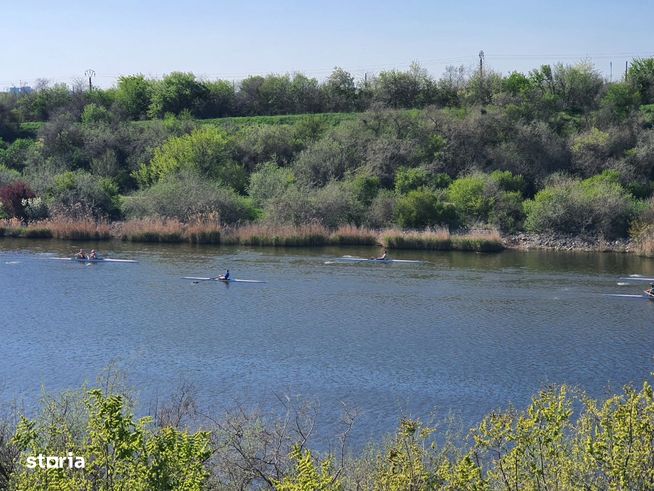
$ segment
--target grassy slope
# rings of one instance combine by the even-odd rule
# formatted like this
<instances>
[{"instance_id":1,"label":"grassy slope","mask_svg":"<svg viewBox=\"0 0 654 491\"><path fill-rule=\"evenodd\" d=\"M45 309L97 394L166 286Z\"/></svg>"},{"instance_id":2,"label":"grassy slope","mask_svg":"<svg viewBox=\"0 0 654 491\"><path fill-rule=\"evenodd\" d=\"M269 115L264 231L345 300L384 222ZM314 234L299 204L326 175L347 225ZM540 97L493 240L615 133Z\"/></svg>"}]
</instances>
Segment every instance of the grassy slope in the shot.
<instances>
[{"instance_id":1,"label":"grassy slope","mask_svg":"<svg viewBox=\"0 0 654 491\"><path fill-rule=\"evenodd\" d=\"M327 113L261 116L228 117L222 118L198 119L196 122L203 125L214 125L226 128L239 128L254 125L294 125L309 120L316 120L324 123L328 126L336 126L344 121L356 120L361 113L350 112L352 113ZM30 122L21 124L21 129L25 135L35 137L37 131L45 123L41 122ZM133 122L137 125L149 125L153 120L146 120Z\"/></svg>"}]
</instances>

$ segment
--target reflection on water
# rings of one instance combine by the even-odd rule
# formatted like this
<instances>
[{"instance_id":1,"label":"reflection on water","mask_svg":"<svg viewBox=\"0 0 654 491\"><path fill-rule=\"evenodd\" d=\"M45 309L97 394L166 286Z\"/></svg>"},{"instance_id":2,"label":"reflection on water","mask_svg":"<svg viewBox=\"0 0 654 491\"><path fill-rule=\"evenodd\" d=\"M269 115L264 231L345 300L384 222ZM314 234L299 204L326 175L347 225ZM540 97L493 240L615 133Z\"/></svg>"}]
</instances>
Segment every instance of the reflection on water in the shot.
<instances>
[{"instance_id":1,"label":"reflection on water","mask_svg":"<svg viewBox=\"0 0 654 491\"><path fill-rule=\"evenodd\" d=\"M71 255L79 243L0 239L1 336L0 385L4 385L4 398L17 397L29 403L38 399L41 385L53 391L92 380L113 359L126 369L143 402L168 393L182 380L191 380L201 391L203 402L218 411L237 402L248 405L273 403L277 394L289 394L319 401L323 429L337 423L341 400L361 409L357 438L361 440L392 430L401 414L424 417L454 411L470 426L492 409L513 403L523 407L535 391L549 383L572 383L599 397L629 382L639 383L653 370L654 303L638 299L604 297L602 293L639 294L642 284L617 285L617 277L631 273L654 274L652 261L627 255L518 252L495 254L396 252L395 258L426 260L426 264L324 264L328 259L346 254L370 257L369 248L275 249L109 243L81 245L99 248L106 256L139 259L139 264L82 264L48 260L50 256ZM228 268L235 278L266 280L267 284L225 284L182 280L181 276L216 276Z\"/></svg>"}]
</instances>

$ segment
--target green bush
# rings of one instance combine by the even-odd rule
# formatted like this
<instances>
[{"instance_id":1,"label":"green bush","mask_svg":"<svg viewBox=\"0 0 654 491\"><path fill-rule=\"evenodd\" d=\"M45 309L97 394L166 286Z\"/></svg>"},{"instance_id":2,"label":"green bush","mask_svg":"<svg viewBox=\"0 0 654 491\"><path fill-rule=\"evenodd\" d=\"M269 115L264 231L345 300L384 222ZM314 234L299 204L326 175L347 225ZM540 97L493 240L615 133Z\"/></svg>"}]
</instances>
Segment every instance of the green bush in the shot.
<instances>
[{"instance_id":1,"label":"green bush","mask_svg":"<svg viewBox=\"0 0 654 491\"><path fill-rule=\"evenodd\" d=\"M109 123L111 120L111 115L109 111L105 108L94 103L86 105L82 113L81 120L82 124L87 125L102 123Z\"/></svg>"},{"instance_id":2,"label":"green bush","mask_svg":"<svg viewBox=\"0 0 654 491\"><path fill-rule=\"evenodd\" d=\"M279 194L265 202L264 213L266 221L280 225L304 225L312 223L319 223L329 228L336 228L341 225L352 224L360 224L363 217L363 205L358 201L351 183L334 181L322 188L312 189L305 189L290 185L283 194Z\"/></svg>"},{"instance_id":3,"label":"green bush","mask_svg":"<svg viewBox=\"0 0 654 491\"><path fill-rule=\"evenodd\" d=\"M396 212L396 219L399 225L405 228L413 228L417 229L434 226L447 226L452 227L456 226L457 220L457 215L454 206L450 203L443 202L435 192L424 190L415 190L410 192L405 196L400 197L397 201Z\"/></svg>"},{"instance_id":4,"label":"green bush","mask_svg":"<svg viewBox=\"0 0 654 491\"><path fill-rule=\"evenodd\" d=\"M352 188L356 196L357 200L366 206L370 205L379 193L381 186L381 181L378 176L360 175L351 180Z\"/></svg>"},{"instance_id":5,"label":"green bush","mask_svg":"<svg viewBox=\"0 0 654 491\"><path fill-rule=\"evenodd\" d=\"M49 400L39 418L32 420L22 417L12 442L21 453L19 458L24 464L27 458L40 455L51 456L71 456L84 459L85 468L30 469L25 465L20 465L10 479L12 489L44 490L49 489L91 489L106 490L113 489L202 490L209 475L204 463L210 457L210 434L206 432L189 433L172 427L152 428L152 419L147 417L135 420L128 408L124 395L105 394L103 390L94 389L81 396L70 394L62 396L61 400Z\"/></svg>"},{"instance_id":6,"label":"green bush","mask_svg":"<svg viewBox=\"0 0 654 491\"><path fill-rule=\"evenodd\" d=\"M285 168L281 168L271 161L258 167L257 171L251 174L248 189L249 195L258 206L262 206L269 200L277 196L283 195L292 184L296 181L292 170Z\"/></svg>"},{"instance_id":7,"label":"green bush","mask_svg":"<svg viewBox=\"0 0 654 491\"><path fill-rule=\"evenodd\" d=\"M232 159L232 145L231 138L222 130L212 126L206 126L194 131L190 134L177 137L172 137L154 151L154 155L149 165L142 165L137 173L136 177L142 186L152 184L170 175L183 171L191 171L217 181L222 185L231 187L239 192L245 189L246 181L245 169Z\"/></svg>"},{"instance_id":8,"label":"green bush","mask_svg":"<svg viewBox=\"0 0 654 491\"><path fill-rule=\"evenodd\" d=\"M582 181L566 178L553 179L550 184L536 194L533 200L525 201L524 206L526 215L525 226L528 231L570 234L598 234L608 239L626 236L630 221L636 211L636 203L632 196L619 184L615 173L605 172L605 173Z\"/></svg>"},{"instance_id":9,"label":"green bush","mask_svg":"<svg viewBox=\"0 0 654 491\"><path fill-rule=\"evenodd\" d=\"M391 226L395 218L397 202L397 197L395 193L389 190L381 190L375 197L365 211L364 224L369 227L376 228L382 228Z\"/></svg>"},{"instance_id":10,"label":"green bush","mask_svg":"<svg viewBox=\"0 0 654 491\"><path fill-rule=\"evenodd\" d=\"M53 214L66 215L72 218L79 218L91 215L95 218L110 218L114 219L120 217L120 203L118 191L118 187L112 179L96 176L84 171L69 172L55 175L52 181L45 190L49 207Z\"/></svg>"},{"instance_id":11,"label":"green bush","mask_svg":"<svg viewBox=\"0 0 654 491\"><path fill-rule=\"evenodd\" d=\"M161 180L151 187L135 193L123 199L122 210L126 217L131 218L157 217L170 218L175 218L186 222L198 217L218 214L222 223L230 224L242 221L249 221L256 218L257 212L250 199L239 195L231 189L223 187L215 183L202 178L193 172L185 172L175 175L171 175Z\"/></svg>"},{"instance_id":12,"label":"green bush","mask_svg":"<svg viewBox=\"0 0 654 491\"><path fill-rule=\"evenodd\" d=\"M495 171L491 174L475 173L457 179L449 186L447 196L455 207L459 218L463 224L470 225L477 223L489 223L506 232L512 232L520 228L524 217L522 207L523 193L526 186L524 179L519 175L514 175L508 171Z\"/></svg>"},{"instance_id":13,"label":"green bush","mask_svg":"<svg viewBox=\"0 0 654 491\"><path fill-rule=\"evenodd\" d=\"M448 175L443 173L433 174L423 167L418 167L414 168L401 168L396 172L395 179L395 190L401 194L405 194L410 191L425 188L431 189L442 188L447 188L451 183L451 179Z\"/></svg>"},{"instance_id":14,"label":"green bush","mask_svg":"<svg viewBox=\"0 0 654 491\"><path fill-rule=\"evenodd\" d=\"M352 224L360 225L363 214L363 206L357 199L356 193L350 183L345 183L333 181L323 188L317 189L311 193L310 198L312 204L313 216L314 220L329 228L335 228L341 225Z\"/></svg>"},{"instance_id":15,"label":"green bush","mask_svg":"<svg viewBox=\"0 0 654 491\"><path fill-rule=\"evenodd\" d=\"M1 164L0 165L0 188L8 185L20 179L20 173L14 169L10 169Z\"/></svg>"},{"instance_id":16,"label":"green bush","mask_svg":"<svg viewBox=\"0 0 654 491\"><path fill-rule=\"evenodd\" d=\"M488 192L487 187L488 179L487 175L477 173L468 176L456 179L448 188L448 199L455 207L460 216L464 217L464 221L468 223L481 222L487 222L493 205L493 196Z\"/></svg>"},{"instance_id":17,"label":"green bush","mask_svg":"<svg viewBox=\"0 0 654 491\"><path fill-rule=\"evenodd\" d=\"M20 138L17 139L6 148L4 149L0 147L0 169L4 166L21 172L25 167L27 162L37 150L38 146L35 140ZM0 183L2 178L0 177Z\"/></svg>"}]
</instances>

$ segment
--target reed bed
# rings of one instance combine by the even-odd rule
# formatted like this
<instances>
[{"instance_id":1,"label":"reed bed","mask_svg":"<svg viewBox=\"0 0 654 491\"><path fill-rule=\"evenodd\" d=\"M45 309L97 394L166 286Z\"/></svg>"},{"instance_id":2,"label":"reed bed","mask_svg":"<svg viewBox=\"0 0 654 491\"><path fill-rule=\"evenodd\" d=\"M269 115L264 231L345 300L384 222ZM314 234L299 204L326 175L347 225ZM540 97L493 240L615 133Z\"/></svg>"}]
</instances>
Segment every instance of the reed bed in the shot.
<instances>
[{"instance_id":1,"label":"reed bed","mask_svg":"<svg viewBox=\"0 0 654 491\"><path fill-rule=\"evenodd\" d=\"M91 220L49 219L25 224L16 219L6 220L1 227L3 231L1 235L13 237L28 238L36 239L53 238L67 240L106 240L111 238L111 232L109 224L103 223L97 223Z\"/></svg>"},{"instance_id":2,"label":"reed bed","mask_svg":"<svg viewBox=\"0 0 654 491\"><path fill-rule=\"evenodd\" d=\"M77 240L75 241L90 240L94 241L101 240L107 240L112 238L110 225L105 222L98 222L88 219L84 220L56 219L52 219L36 223L41 224L51 231L53 238L68 240Z\"/></svg>"},{"instance_id":3,"label":"reed bed","mask_svg":"<svg viewBox=\"0 0 654 491\"><path fill-rule=\"evenodd\" d=\"M148 218L132 220L120 224L116 233L117 237L124 241L141 242L175 243L186 242L201 244L221 244L221 229L217 221L198 219L189 223L185 223L175 219Z\"/></svg>"},{"instance_id":4,"label":"reed bed","mask_svg":"<svg viewBox=\"0 0 654 491\"><path fill-rule=\"evenodd\" d=\"M191 243L200 244L221 244L221 229L218 218L214 218L199 218L185 225L184 230L184 238Z\"/></svg>"},{"instance_id":5,"label":"reed bed","mask_svg":"<svg viewBox=\"0 0 654 491\"><path fill-rule=\"evenodd\" d=\"M634 237L634 250L638 255L648 257L654 257L654 231L651 226L648 226L643 228L636 233L631 233Z\"/></svg>"},{"instance_id":6,"label":"reed bed","mask_svg":"<svg viewBox=\"0 0 654 491\"><path fill-rule=\"evenodd\" d=\"M380 237L382 245L389 249L403 249L426 250L451 250L450 232L446 229L441 229L422 231L404 231L397 229L390 229L381 232Z\"/></svg>"},{"instance_id":7,"label":"reed bed","mask_svg":"<svg viewBox=\"0 0 654 491\"><path fill-rule=\"evenodd\" d=\"M504 246L500 234L496 230L482 231L476 231L465 234L451 235L447 229L441 229L422 231L404 231L396 229L381 231L380 237L382 245L389 249L439 250L451 250L481 252L494 252L503 250Z\"/></svg>"},{"instance_id":8,"label":"reed bed","mask_svg":"<svg viewBox=\"0 0 654 491\"><path fill-rule=\"evenodd\" d=\"M120 239L124 241L141 242L155 242L172 243L184 241L184 224L178 220L158 219L144 219L132 220L122 223L118 229L118 235Z\"/></svg>"},{"instance_id":9,"label":"reed bed","mask_svg":"<svg viewBox=\"0 0 654 491\"><path fill-rule=\"evenodd\" d=\"M53 232L46 226L44 226L42 222L25 225L15 218L10 220L5 220L0 228L1 231L0 236L19 238L44 239L53 238Z\"/></svg>"},{"instance_id":10,"label":"reed bed","mask_svg":"<svg viewBox=\"0 0 654 491\"><path fill-rule=\"evenodd\" d=\"M330 235L328 230L320 224L311 224L300 226L277 226L257 224L251 224L235 228L229 229L225 234L222 243L255 246L292 247L319 246L323 246L328 244Z\"/></svg>"},{"instance_id":11,"label":"reed bed","mask_svg":"<svg viewBox=\"0 0 654 491\"><path fill-rule=\"evenodd\" d=\"M452 235L450 239L453 250L480 252L495 252L503 250L504 246L500 234L495 230L488 231L479 231L461 235Z\"/></svg>"},{"instance_id":12,"label":"reed bed","mask_svg":"<svg viewBox=\"0 0 654 491\"><path fill-rule=\"evenodd\" d=\"M453 250L483 252L501 251L504 247L498 231L478 231L465 234L451 235L447 229L440 229L421 231L403 231L399 229L390 229L379 231L351 225L341 227L332 231L317 223L298 226L277 226L269 224L252 224L222 229L216 219L204 217L185 223L175 219L152 218L132 220L111 225L91 220L50 219L26 225L15 219L0 221L0 236L28 238L52 238L68 240L105 240L113 237L133 242L179 243L184 242L210 244L283 247L314 247L331 245L338 246L373 246L382 245L389 249L438 250ZM654 236L639 241L640 254L654 256Z\"/></svg>"},{"instance_id":13,"label":"reed bed","mask_svg":"<svg viewBox=\"0 0 654 491\"><path fill-rule=\"evenodd\" d=\"M379 232L370 229L351 225L339 227L337 230L330 234L329 241L330 245L351 246L375 246L379 244Z\"/></svg>"}]
</instances>

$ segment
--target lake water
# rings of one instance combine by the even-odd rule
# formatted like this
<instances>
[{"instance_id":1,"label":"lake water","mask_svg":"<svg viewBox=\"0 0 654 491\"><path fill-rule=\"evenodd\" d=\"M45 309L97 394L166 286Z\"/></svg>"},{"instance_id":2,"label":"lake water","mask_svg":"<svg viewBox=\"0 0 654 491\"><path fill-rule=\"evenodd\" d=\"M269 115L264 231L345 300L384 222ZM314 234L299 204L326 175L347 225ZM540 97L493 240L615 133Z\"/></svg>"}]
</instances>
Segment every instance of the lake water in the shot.
<instances>
[{"instance_id":1,"label":"lake water","mask_svg":"<svg viewBox=\"0 0 654 491\"><path fill-rule=\"evenodd\" d=\"M360 411L354 441L362 442L393 430L402 414L422 418L454 412L468 428L489 411L512 404L523 408L539 388L560 383L576 384L600 398L630 382L640 385L654 368L654 302L630 298L606 297L603 293L639 294L647 284L617 285L617 277L634 273L654 275L654 261L627 255L537 252L504 252L499 254L392 252L395 258L425 260L424 264L324 264L343 254L369 256L378 251L367 248L275 249L120 243L80 244L85 248L98 247L105 256L138 259L138 264L84 264L48 259L73 253L80 243L0 239L0 397L35 404L43 387L52 392L92 381L112 361L124 369L144 406L155 398L168 395L183 380L196 385L203 405L218 413L235 405L274 407L278 396L296 397L319 404L319 433L334 433L343 403ZM216 276L227 267L235 278L265 280L266 284L203 282L195 284L181 276Z\"/></svg>"}]
</instances>

